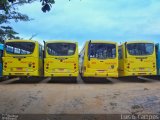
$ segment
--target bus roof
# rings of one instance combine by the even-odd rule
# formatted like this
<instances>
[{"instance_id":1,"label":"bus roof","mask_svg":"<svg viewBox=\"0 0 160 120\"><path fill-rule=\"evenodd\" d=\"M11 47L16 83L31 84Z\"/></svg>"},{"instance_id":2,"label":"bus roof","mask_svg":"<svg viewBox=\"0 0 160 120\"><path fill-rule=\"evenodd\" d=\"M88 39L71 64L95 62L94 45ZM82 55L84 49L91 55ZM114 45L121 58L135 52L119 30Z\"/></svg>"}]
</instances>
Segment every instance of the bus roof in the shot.
<instances>
[{"instance_id":1,"label":"bus roof","mask_svg":"<svg viewBox=\"0 0 160 120\"><path fill-rule=\"evenodd\" d=\"M44 42L48 43L78 43L76 41L68 40L49 40Z\"/></svg>"},{"instance_id":2,"label":"bus roof","mask_svg":"<svg viewBox=\"0 0 160 120\"><path fill-rule=\"evenodd\" d=\"M117 44L117 42L110 41L106 40L91 40L92 43L108 43ZM89 42L89 41L88 40L88 42Z\"/></svg>"},{"instance_id":3,"label":"bus roof","mask_svg":"<svg viewBox=\"0 0 160 120\"><path fill-rule=\"evenodd\" d=\"M11 40L7 40L4 42L37 42L39 41L32 40L28 40L18 39L15 39Z\"/></svg>"},{"instance_id":4,"label":"bus roof","mask_svg":"<svg viewBox=\"0 0 160 120\"><path fill-rule=\"evenodd\" d=\"M129 41L125 43L155 43L153 41L141 40L137 40L135 41Z\"/></svg>"}]
</instances>

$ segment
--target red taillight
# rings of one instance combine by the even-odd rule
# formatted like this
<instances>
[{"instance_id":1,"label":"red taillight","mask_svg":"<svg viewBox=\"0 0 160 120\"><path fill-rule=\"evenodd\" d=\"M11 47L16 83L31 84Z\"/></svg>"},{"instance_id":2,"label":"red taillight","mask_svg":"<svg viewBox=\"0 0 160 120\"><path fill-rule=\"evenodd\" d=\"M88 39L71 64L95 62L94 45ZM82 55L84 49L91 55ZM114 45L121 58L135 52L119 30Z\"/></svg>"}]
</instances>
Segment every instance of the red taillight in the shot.
<instances>
[{"instance_id":1,"label":"red taillight","mask_svg":"<svg viewBox=\"0 0 160 120\"><path fill-rule=\"evenodd\" d=\"M7 65L6 61L5 64L6 65Z\"/></svg>"},{"instance_id":2,"label":"red taillight","mask_svg":"<svg viewBox=\"0 0 160 120\"><path fill-rule=\"evenodd\" d=\"M46 67L47 70L49 67Z\"/></svg>"},{"instance_id":3,"label":"red taillight","mask_svg":"<svg viewBox=\"0 0 160 120\"><path fill-rule=\"evenodd\" d=\"M73 68L76 69L76 67Z\"/></svg>"},{"instance_id":4,"label":"red taillight","mask_svg":"<svg viewBox=\"0 0 160 120\"><path fill-rule=\"evenodd\" d=\"M131 66L127 66L128 70L130 67Z\"/></svg>"},{"instance_id":5,"label":"red taillight","mask_svg":"<svg viewBox=\"0 0 160 120\"><path fill-rule=\"evenodd\" d=\"M74 66L76 66L76 63L74 63Z\"/></svg>"},{"instance_id":6,"label":"red taillight","mask_svg":"<svg viewBox=\"0 0 160 120\"><path fill-rule=\"evenodd\" d=\"M34 61L33 64L34 65L35 65Z\"/></svg>"},{"instance_id":7,"label":"red taillight","mask_svg":"<svg viewBox=\"0 0 160 120\"><path fill-rule=\"evenodd\" d=\"M4 67L5 68L7 68L6 64Z\"/></svg>"},{"instance_id":8,"label":"red taillight","mask_svg":"<svg viewBox=\"0 0 160 120\"><path fill-rule=\"evenodd\" d=\"M46 66L49 66L49 64L46 64Z\"/></svg>"},{"instance_id":9,"label":"red taillight","mask_svg":"<svg viewBox=\"0 0 160 120\"><path fill-rule=\"evenodd\" d=\"M32 67L35 68L35 66Z\"/></svg>"}]
</instances>

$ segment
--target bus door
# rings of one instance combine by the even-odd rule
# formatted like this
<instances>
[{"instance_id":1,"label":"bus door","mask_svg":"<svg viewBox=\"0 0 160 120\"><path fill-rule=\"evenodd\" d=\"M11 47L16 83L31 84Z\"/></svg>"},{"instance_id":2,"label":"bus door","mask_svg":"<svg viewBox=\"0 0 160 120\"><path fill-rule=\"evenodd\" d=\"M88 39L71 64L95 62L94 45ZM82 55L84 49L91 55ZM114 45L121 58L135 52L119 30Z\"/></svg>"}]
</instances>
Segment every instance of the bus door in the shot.
<instances>
[{"instance_id":1,"label":"bus door","mask_svg":"<svg viewBox=\"0 0 160 120\"><path fill-rule=\"evenodd\" d=\"M3 65L2 59L3 55L3 50L0 50L0 77L2 77L2 73Z\"/></svg>"},{"instance_id":2,"label":"bus door","mask_svg":"<svg viewBox=\"0 0 160 120\"><path fill-rule=\"evenodd\" d=\"M156 60L157 66L157 74L160 75L160 48L159 44L157 44L155 45L156 51L156 59L157 61Z\"/></svg>"}]
</instances>

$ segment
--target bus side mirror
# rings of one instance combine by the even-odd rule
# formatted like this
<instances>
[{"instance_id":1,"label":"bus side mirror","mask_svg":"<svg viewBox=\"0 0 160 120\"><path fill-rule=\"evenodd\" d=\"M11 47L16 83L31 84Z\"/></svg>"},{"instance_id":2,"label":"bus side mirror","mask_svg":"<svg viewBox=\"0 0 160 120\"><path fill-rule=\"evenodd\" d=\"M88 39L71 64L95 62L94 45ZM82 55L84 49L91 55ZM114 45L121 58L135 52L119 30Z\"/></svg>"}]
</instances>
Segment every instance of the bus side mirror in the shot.
<instances>
[{"instance_id":1,"label":"bus side mirror","mask_svg":"<svg viewBox=\"0 0 160 120\"><path fill-rule=\"evenodd\" d=\"M90 51L91 39L88 44L88 59L90 62Z\"/></svg>"},{"instance_id":2,"label":"bus side mirror","mask_svg":"<svg viewBox=\"0 0 160 120\"><path fill-rule=\"evenodd\" d=\"M45 59L46 56L46 46L45 41L43 41L44 43L44 50L43 53Z\"/></svg>"},{"instance_id":3,"label":"bus side mirror","mask_svg":"<svg viewBox=\"0 0 160 120\"><path fill-rule=\"evenodd\" d=\"M82 55L79 55L79 59L81 56Z\"/></svg>"}]
</instances>

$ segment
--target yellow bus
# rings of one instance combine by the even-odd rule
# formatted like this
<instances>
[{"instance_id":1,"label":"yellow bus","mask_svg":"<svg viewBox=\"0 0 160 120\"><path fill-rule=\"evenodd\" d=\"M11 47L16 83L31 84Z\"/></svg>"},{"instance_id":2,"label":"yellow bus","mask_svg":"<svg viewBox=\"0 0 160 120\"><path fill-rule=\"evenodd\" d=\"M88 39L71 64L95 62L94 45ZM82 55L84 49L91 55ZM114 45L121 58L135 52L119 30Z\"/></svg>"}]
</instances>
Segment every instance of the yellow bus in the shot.
<instances>
[{"instance_id":1,"label":"yellow bus","mask_svg":"<svg viewBox=\"0 0 160 120\"><path fill-rule=\"evenodd\" d=\"M76 80L78 76L79 73L78 68L78 43L76 42L67 41L63 41L59 40L60 41L49 41L45 42L45 50L44 67L44 76L47 77L68 77L74 79L72 80Z\"/></svg>"},{"instance_id":2,"label":"yellow bus","mask_svg":"<svg viewBox=\"0 0 160 120\"><path fill-rule=\"evenodd\" d=\"M79 63L80 73L83 78L98 77L118 77L118 47L117 43L109 41L100 41L92 40L88 41L87 41L84 46L79 55Z\"/></svg>"},{"instance_id":3,"label":"yellow bus","mask_svg":"<svg viewBox=\"0 0 160 120\"><path fill-rule=\"evenodd\" d=\"M118 49L119 55L119 75L120 77L127 76L141 76L152 75L156 75L156 57L155 46L153 42L143 41L132 41L130 42L126 42L119 46L119 51Z\"/></svg>"},{"instance_id":4,"label":"yellow bus","mask_svg":"<svg viewBox=\"0 0 160 120\"><path fill-rule=\"evenodd\" d=\"M7 40L5 43L4 53L3 60L3 75L6 76L23 76L27 77L32 76L43 76L43 53L42 49L43 49L42 45L37 42L38 41L28 40Z\"/></svg>"}]
</instances>

